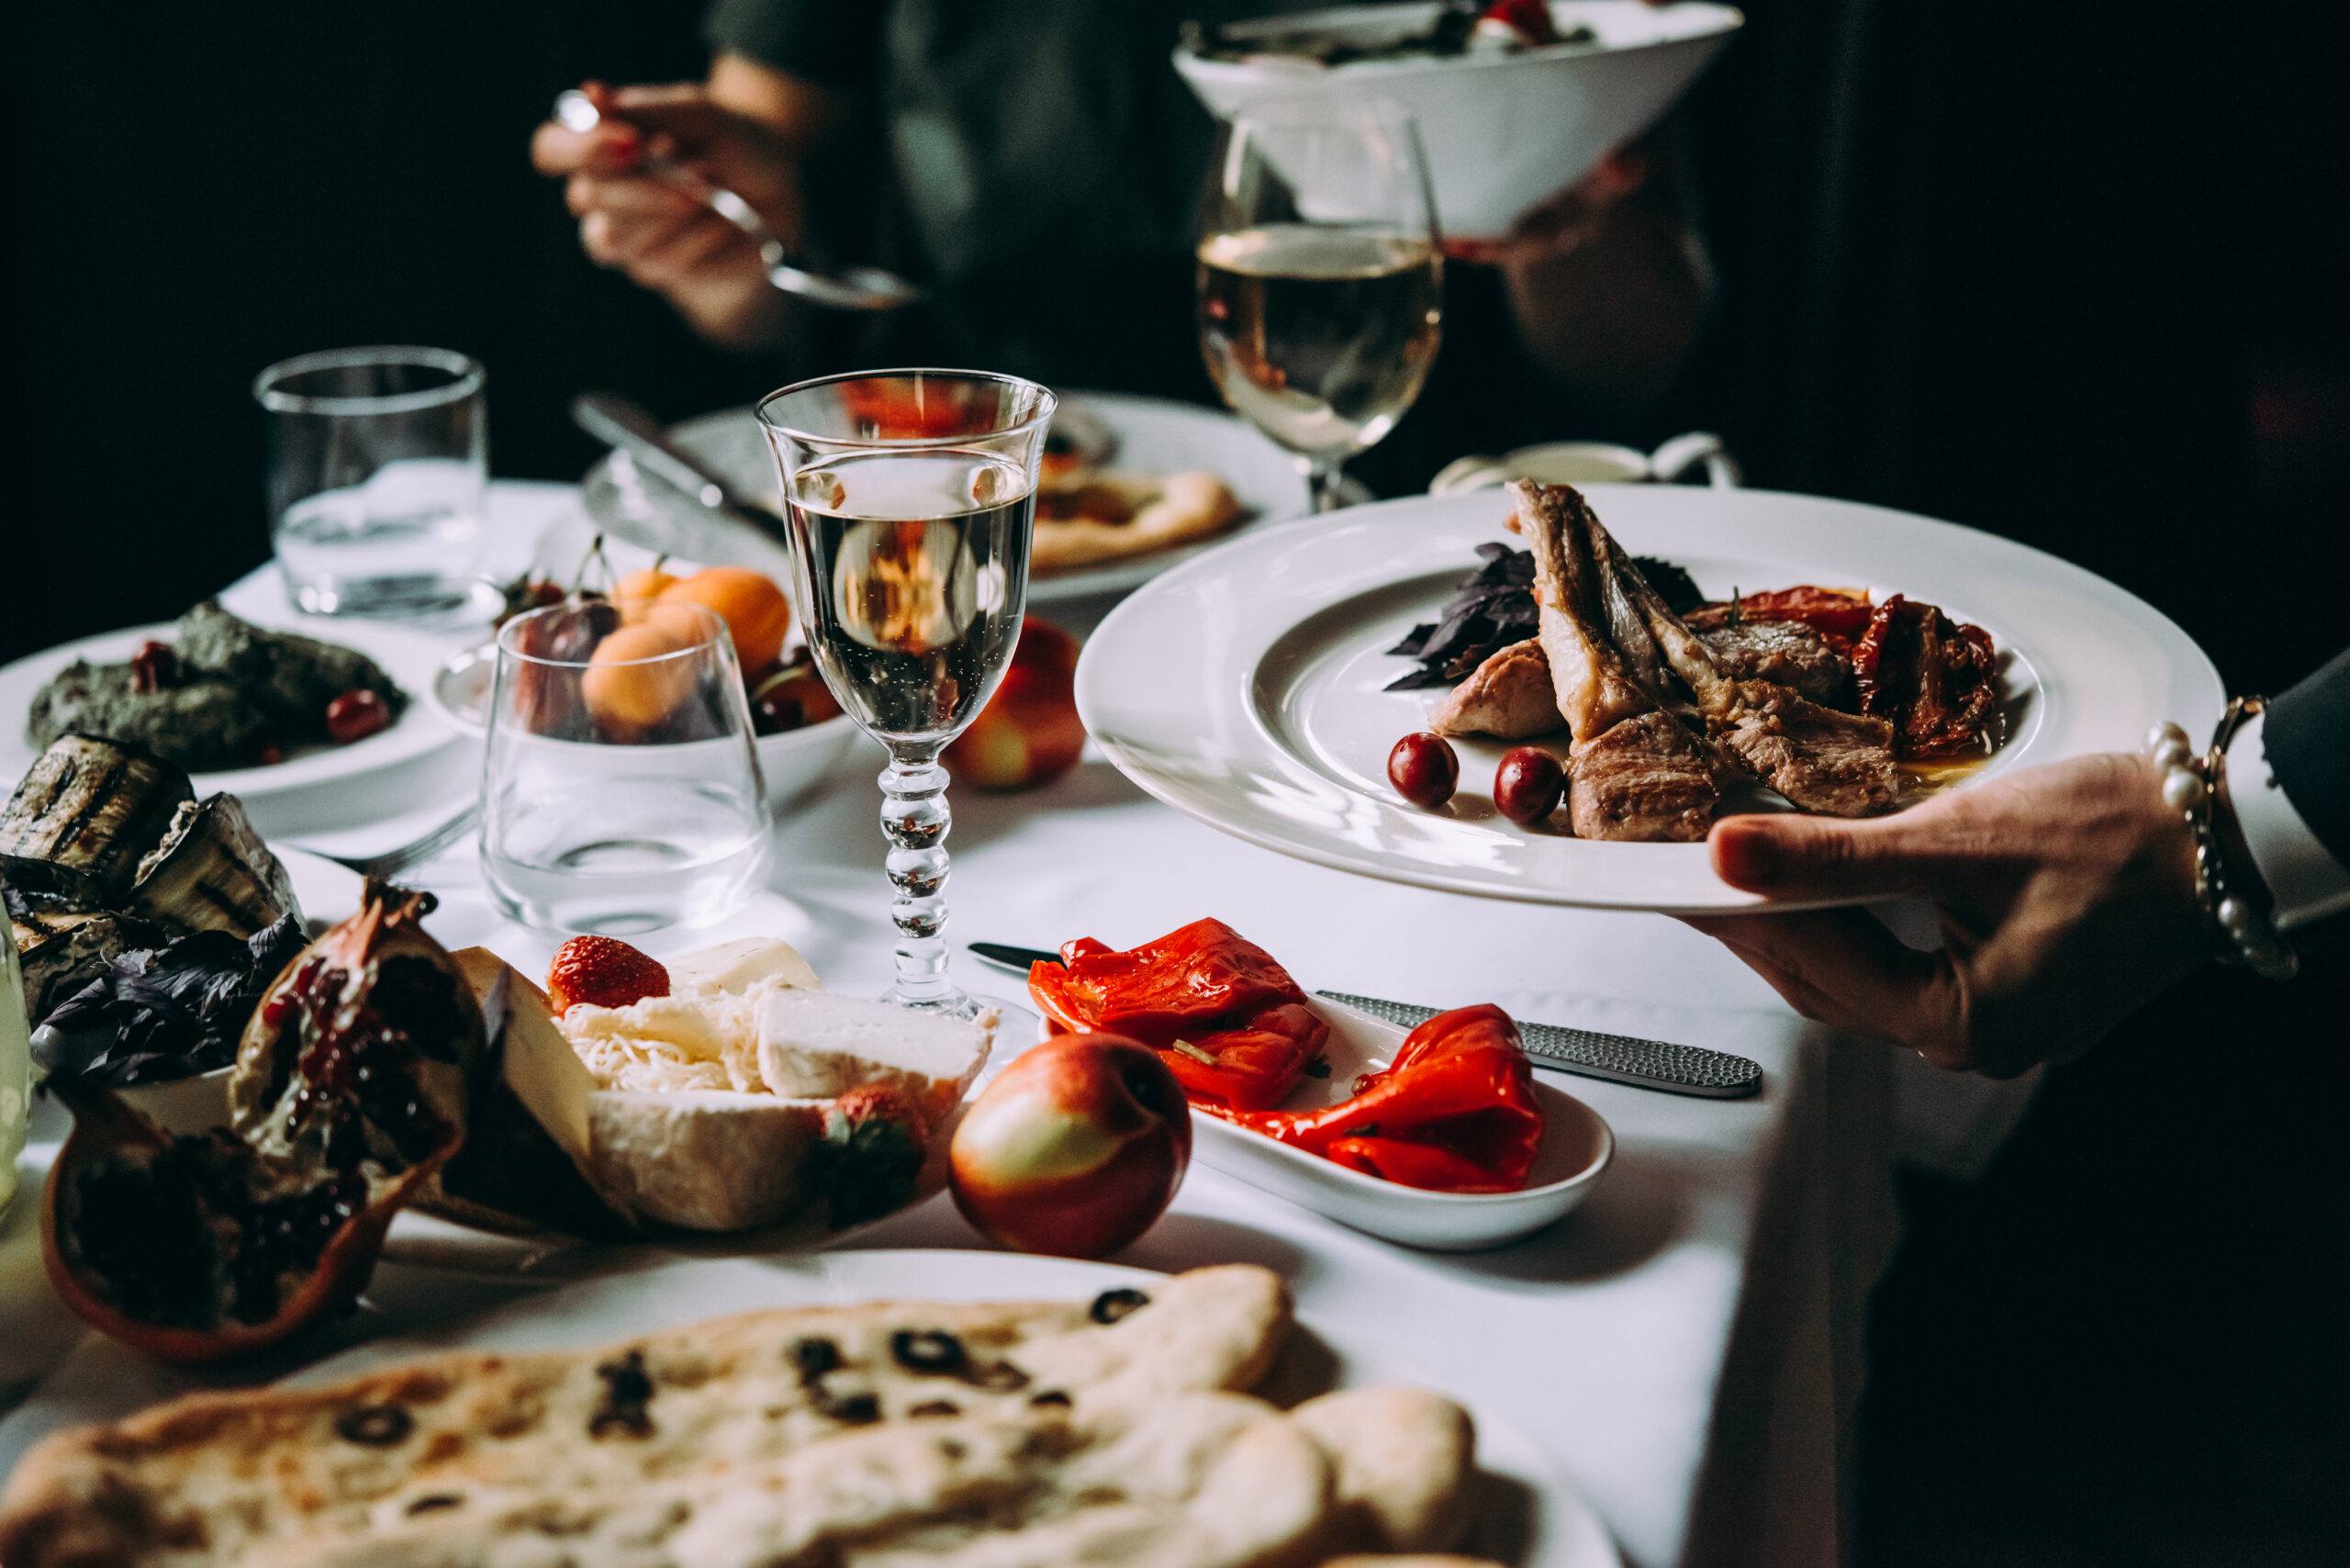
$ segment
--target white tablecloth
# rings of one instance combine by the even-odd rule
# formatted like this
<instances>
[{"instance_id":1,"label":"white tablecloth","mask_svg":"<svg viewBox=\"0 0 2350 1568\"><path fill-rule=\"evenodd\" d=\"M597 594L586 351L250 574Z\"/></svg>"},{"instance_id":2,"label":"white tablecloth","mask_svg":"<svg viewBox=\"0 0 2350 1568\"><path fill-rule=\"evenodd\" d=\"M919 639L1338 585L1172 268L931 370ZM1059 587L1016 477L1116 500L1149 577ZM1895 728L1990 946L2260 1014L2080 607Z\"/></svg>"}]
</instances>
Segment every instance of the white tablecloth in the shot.
<instances>
[{"instance_id":1,"label":"white tablecloth","mask_svg":"<svg viewBox=\"0 0 2350 1568\"><path fill-rule=\"evenodd\" d=\"M1839 1560L1863 1298L1890 1252L1897 1095L1943 1161L1975 1160L2008 1125L2016 1092L1912 1093L1886 1052L1805 1024L1721 948L1673 921L1478 901L1347 877L1243 845L1148 800L1105 763L1090 759L1049 788L1007 798L956 792L950 935L1046 946L1086 934L1121 946L1213 913L1279 956L1304 984L1438 1005L1495 1001L1518 1016L1732 1050L1763 1065L1767 1087L1758 1099L1721 1103L1557 1076L1613 1125L1617 1162L1584 1209L1528 1241L1486 1255L1415 1253L1353 1232L1195 1163L1170 1215L1121 1260L1162 1269L1253 1260L1286 1275L1304 1313L1379 1339L1529 1434L1598 1511L1633 1563L1829 1564ZM873 778L883 759L873 748L783 812L770 891L729 929L789 939L834 989L872 993L889 982L890 936ZM0 1468L40 1430L191 1386L190 1374L152 1366L77 1329L41 1283L29 1195L0 1229L0 1386L22 1400L0 1428ZM263 831L353 851L383 849L439 819L475 787L478 752L463 740L389 780L265 808ZM543 964L555 939L504 924L484 901L468 848L408 878L443 895L432 926L450 946L484 941L528 969ZM481 1304L496 1289L387 1265L370 1297L385 1310L328 1336L330 1345L420 1312ZM874 1247L984 1245L942 1197L857 1239ZM576 505L569 487L497 486L500 533L516 548ZM264 571L226 594L230 608L263 620L289 620L275 577ZM960 958L965 983L1016 997L1019 982Z\"/></svg>"}]
</instances>

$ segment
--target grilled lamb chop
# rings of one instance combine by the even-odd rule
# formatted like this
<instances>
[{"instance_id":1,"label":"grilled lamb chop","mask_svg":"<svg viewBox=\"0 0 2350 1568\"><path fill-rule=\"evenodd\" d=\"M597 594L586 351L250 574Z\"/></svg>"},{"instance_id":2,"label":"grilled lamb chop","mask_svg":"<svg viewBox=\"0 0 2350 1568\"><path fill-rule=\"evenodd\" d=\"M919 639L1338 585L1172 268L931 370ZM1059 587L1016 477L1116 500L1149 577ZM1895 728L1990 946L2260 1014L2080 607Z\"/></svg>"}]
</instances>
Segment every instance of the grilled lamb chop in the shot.
<instances>
[{"instance_id":1,"label":"grilled lamb chop","mask_svg":"<svg viewBox=\"0 0 2350 1568\"><path fill-rule=\"evenodd\" d=\"M1718 801L1718 759L1710 743L1666 711L1662 668L1652 642L1629 659L1602 629L1602 573L1592 554L1588 507L1574 488L1519 481L1509 486L1521 529L1533 543L1540 644L1550 668L1557 703L1571 730L1569 806L1575 833L1583 837L1637 841L1692 841L1704 837Z\"/></svg>"},{"instance_id":2,"label":"grilled lamb chop","mask_svg":"<svg viewBox=\"0 0 2350 1568\"><path fill-rule=\"evenodd\" d=\"M1552 684L1549 663L1539 639L1531 638L1502 648L1491 655L1429 714L1429 727L1441 735L1483 734L1511 741L1553 732L1564 726Z\"/></svg>"},{"instance_id":3,"label":"grilled lamb chop","mask_svg":"<svg viewBox=\"0 0 2350 1568\"><path fill-rule=\"evenodd\" d=\"M1762 680L1783 686L1821 705L1849 710L1852 703L1852 666L1816 628L1800 622L1742 622L1698 633L1700 639L1725 671L1737 680Z\"/></svg>"}]
</instances>

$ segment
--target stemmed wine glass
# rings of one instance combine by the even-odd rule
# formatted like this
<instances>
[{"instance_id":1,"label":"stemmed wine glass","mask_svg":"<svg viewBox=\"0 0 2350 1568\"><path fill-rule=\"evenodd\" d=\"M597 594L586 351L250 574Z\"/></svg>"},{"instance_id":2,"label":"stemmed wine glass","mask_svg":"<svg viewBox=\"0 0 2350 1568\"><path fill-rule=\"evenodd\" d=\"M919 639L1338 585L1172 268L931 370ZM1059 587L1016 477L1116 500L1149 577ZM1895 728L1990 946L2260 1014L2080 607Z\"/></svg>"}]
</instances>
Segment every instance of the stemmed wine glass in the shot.
<instances>
[{"instance_id":1,"label":"stemmed wine glass","mask_svg":"<svg viewBox=\"0 0 2350 1568\"><path fill-rule=\"evenodd\" d=\"M1197 245L1197 320L1206 364L1226 404L1293 454L1310 478L1317 512L1337 508L1341 464L1384 438L1416 400L1440 342L1442 253L1426 161L1412 118L1394 105L1282 100L1259 105L1225 125Z\"/></svg>"},{"instance_id":2,"label":"stemmed wine glass","mask_svg":"<svg viewBox=\"0 0 2350 1568\"><path fill-rule=\"evenodd\" d=\"M897 982L884 1000L968 1018L979 1008L950 978L945 940L948 778L937 756L979 713L1004 673L1017 641L1024 603L1036 476L1056 397L1041 386L1011 376L968 371L912 369L856 373L800 383L768 396L757 409L778 468L793 543L799 602L807 640L824 681L856 721L889 750L893 761L879 778L888 872L895 889Z\"/></svg>"}]
</instances>

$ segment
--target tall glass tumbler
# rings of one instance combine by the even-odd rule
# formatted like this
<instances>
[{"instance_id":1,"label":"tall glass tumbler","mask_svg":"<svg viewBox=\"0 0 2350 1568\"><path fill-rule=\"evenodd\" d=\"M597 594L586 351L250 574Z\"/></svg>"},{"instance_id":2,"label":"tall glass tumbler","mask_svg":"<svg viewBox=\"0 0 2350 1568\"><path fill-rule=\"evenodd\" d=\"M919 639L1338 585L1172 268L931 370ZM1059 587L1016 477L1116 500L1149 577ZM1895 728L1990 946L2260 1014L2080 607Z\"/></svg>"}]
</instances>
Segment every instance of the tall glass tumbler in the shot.
<instances>
[{"instance_id":1,"label":"tall glass tumbler","mask_svg":"<svg viewBox=\"0 0 2350 1568\"><path fill-rule=\"evenodd\" d=\"M1013 377L978 372L912 369L853 374L798 384L769 396L757 409L779 471L792 537L802 626L821 675L848 712L892 755L880 778L887 871L895 889L897 982L885 1000L968 1018L979 1006L952 980L945 939L948 777L937 756L978 714L1000 681L1016 644L1024 604L1035 482L1056 398L1046 387Z\"/></svg>"},{"instance_id":2,"label":"tall glass tumbler","mask_svg":"<svg viewBox=\"0 0 2350 1568\"><path fill-rule=\"evenodd\" d=\"M253 393L269 415L268 503L274 553L290 599L309 613L414 618L447 610L467 602L479 564L487 479L485 372L462 353L432 348L385 346L307 354L269 366L256 377Z\"/></svg>"},{"instance_id":3,"label":"tall glass tumbler","mask_svg":"<svg viewBox=\"0 0 2350 1568\"><path fill-rule=\"evenodd\" d=\"M541 929L620 935L711 924L738 910L763 880L771 823L740 668L724 620L700 605L658 604L628 624L609 601L554 605L510 620L498 633L483 780L482 867L495 902L507 916Z\"/></svg>"}]
</instances>

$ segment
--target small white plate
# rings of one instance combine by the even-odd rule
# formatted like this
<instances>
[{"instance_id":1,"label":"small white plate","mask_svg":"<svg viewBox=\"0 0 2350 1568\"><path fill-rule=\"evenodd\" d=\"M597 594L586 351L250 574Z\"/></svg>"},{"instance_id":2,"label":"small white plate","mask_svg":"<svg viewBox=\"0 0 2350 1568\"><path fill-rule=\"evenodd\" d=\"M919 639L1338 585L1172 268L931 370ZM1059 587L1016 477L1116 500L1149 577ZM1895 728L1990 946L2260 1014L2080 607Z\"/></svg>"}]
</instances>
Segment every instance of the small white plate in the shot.
<instances>
[{"instance_id":1,"label":"small white plate","mask_svg":"<svg viewBox=\"0 0 2350 1568\"><path fill-rule=\"evenodd\" d=\"M1091 392L1069 392L1064 405L1106 427L1117 441L1112 468L1152 472L1203 468L1220 475L1249 515L1232 532L1244 532L1259 524L1304 516L1311 508L1311 493L1294 458L1232 414L1168 399ZM737 408L696 417L670 428L671 439L723 476L737 493L775 508L780 499L772 457L753 410ZM1036 605L1128 590L1223 541L1211 540L1082 569L1031 576L1026 600ZM617 478L608 457L590 469L583 483L583 503L592 516L606 522L634 506L689 506L655 485ZM789 570L770 546L755 545L762 558L741 563L773 571Z\"/></svg>"},{"instance_id":2,"label":"small white plate","mask_svg":"<svg viewBox=\"0 0 2350 1568\"><path fill-rule=\"evenodd\" d=\"M250 801L348 780L414 761L454 742L458 734L443 722L426 697L446 655L446 642L407 628L350 617L270 627L356 649L383 667L410 698L397 720L386 730L345 746L319 746L294 753L279 764L195 774L192 781L199 796L224 791ZM36 653L0 668L0 785L12 787L39 756L26 727L36 692L77 658L121 663L147 641L171 642L177 625L168 622L99 634Z\"/></svg>"},{"instance_id":3,"label":"small white plate","mask_svg":"<svg viewBox=\"0 0 2350 1568\"><path fill-rule=\"evenodd\" d=\"M855 748L862 733L845 713L799 729L756 737L755 746L770 801L779 805L800 794L836 767ZM468 734L484 735L490 683L494 678L494 649L484 644L449 656L425 689L433 706L447 722ZM884 766L879 743L870 743L875 767Z\"/></svg>"},{"instance_id":4,"label":"small white plate","mask_svg":"<svg viewBox=\"0 0 2350 1568\"><path fill-rule=\"evenodd\" d=\"M1391 501L1247 533L1157 579L1113 610L1085 644L1074 684L1084 725L1115 766L1150 794L1238 838L1335 868L1448 891L1588 907L1689 913L1761 907L1763 902L1717 879L1705 845L1600 842L1518 828L1493 809L1489 793L1502 743L1456 742L1463 770L1454 800L1434 812L1405 803L1384 778L1386 754L1402 735L1421 729L1441 691L1385 691L1412 664L1386 652L1416 623L1433 620L1486 541L1523 546L1503 525L1512 503L1497 492ZM1883 508L1758 490L1645 485L1586 487L1595 510L1629 552L1681 563L1711 595L1807 583L1905 594L1988 629L1998 648L2008 739L1976 778L2101 751L2135 749L2151 725L2171 718L2196 734L2217 720L2225 694L2210 659L2159 610L2076 566L1991 534Z\"/></svg>"},{"instance_id":5,"label":"small white plate","mask_svg":"<svg viewBox=\"0 0 2350 1568\"><path fill-rule=\"evenodd\" d=\"M1505 1246L1558 1220L1583 1204L1613 1159L1614 1138L1606 1121L1581 1102L1537 1076L1533 1085L1546 1121L1543 1143L1525 1189L1501 1194L1460 1194L1412 1188L1366 1174L1208 1114L1193 1113L1194 1157L1217 1170L1365 1233L1414 1248L1441 1251L1476 1251ZM1318 1109L1350 1098L1357 1076L1386 1067L1409 1031L1359 1011L1317 997L1312 1009L1331 1026L1324 1058L1332 1070L1326 1079L1304 1078L1281 1108L1292 1111Z\"/></svg>"},{"instance_id":6,"label":"small white plate","mask_svg":"<svg viewBox=\"0 0 2350 1568\"><path fill-rule=\"evenodd\" d=\"M359 1376L420 1354L442 1350L509 1351L588 1348L725 1314L793 1306L835 1306L871 1301L1087 1300L1106 1289L1132 1286L1147 1290L1162 1274L1129 1267L1009 1253L937 1249L883 1249L779 1258L666 1260L637 1272L547 1291L457 1323L373 1341L322 1361L285 1381L291 1386L312 1387ZM1620 1568L1621 1560L1595 1513L1528 1436L1466 1399L1475 1424L1479 1469L1504 1486L1522 1489L1533 1503L1522 1542L1487 1539L1498 1522L1487 1512L1464 1551L1501 1554L1527 1568ZM1399 1383L1440 1388L1390 1350L1303 1318L1292 1350L1309 1336L1331 1352L1337 1365L1326 1374L1305 1372L1308 1354L1285 1359L1266 1380L1278 1404L1331 1388Z\"/></svg>"}]
</instances>

